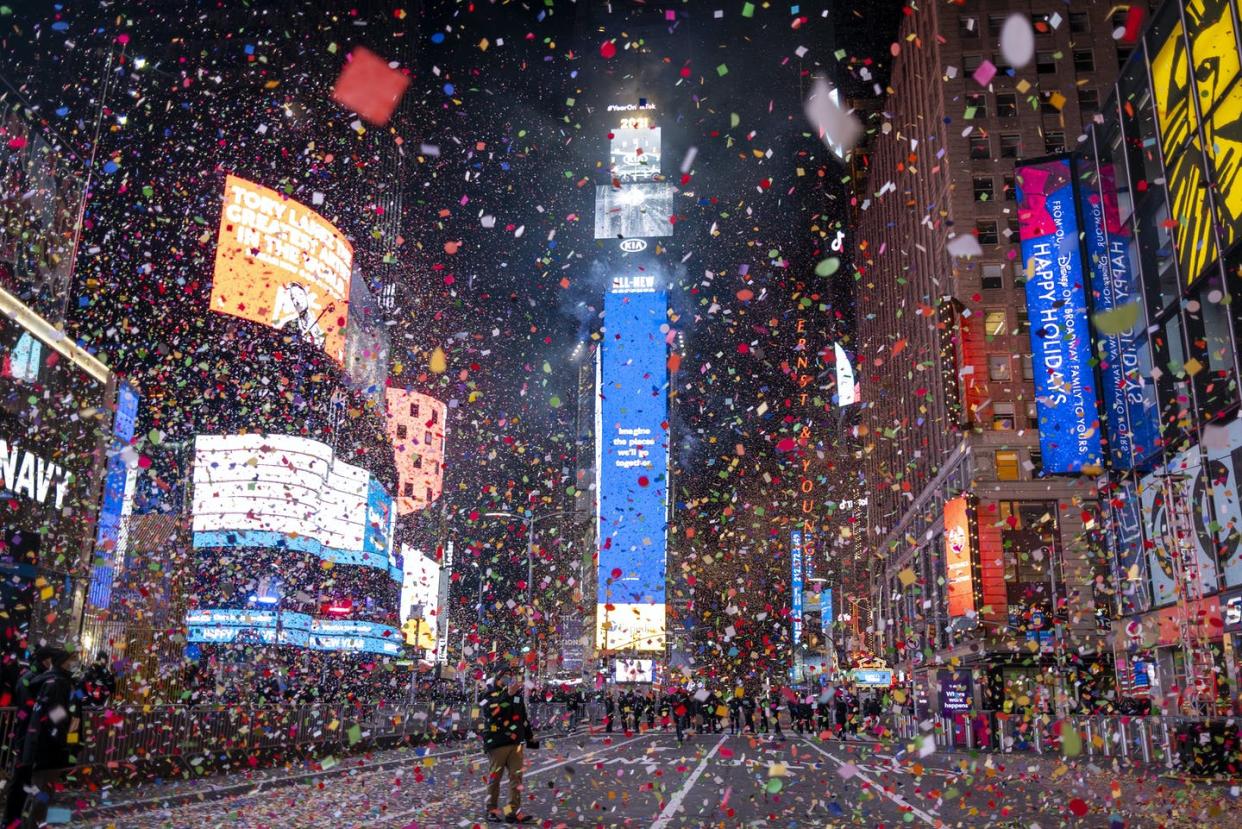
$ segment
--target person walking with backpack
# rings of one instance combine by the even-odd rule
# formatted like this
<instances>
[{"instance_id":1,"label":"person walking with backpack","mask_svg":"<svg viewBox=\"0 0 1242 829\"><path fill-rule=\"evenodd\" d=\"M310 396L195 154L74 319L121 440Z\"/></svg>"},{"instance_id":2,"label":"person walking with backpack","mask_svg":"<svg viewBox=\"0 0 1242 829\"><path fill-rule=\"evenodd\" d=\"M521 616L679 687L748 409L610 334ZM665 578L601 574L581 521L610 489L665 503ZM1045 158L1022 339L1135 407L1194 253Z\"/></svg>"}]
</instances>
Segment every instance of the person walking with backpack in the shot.
<instances>
[{"instance_id":1,"label":"person walking with backpack","mask_svg":"<svg viewBox=\"0 0 1242 829\"><path fill-rule=\"evenodd\" d=\"M77 656L73 652L60 649L50 651L51 668L33 680L31 686L37 690L23 749L21 764L29 767L31 772L30 782L36 792L26 799L23 811L23 826L36 827L44 822L51 799L52 785L75 762L69 747L69 736L78 729L78 701L75 693L76 683L71 672Z\"/></svg>"}]
</instances>

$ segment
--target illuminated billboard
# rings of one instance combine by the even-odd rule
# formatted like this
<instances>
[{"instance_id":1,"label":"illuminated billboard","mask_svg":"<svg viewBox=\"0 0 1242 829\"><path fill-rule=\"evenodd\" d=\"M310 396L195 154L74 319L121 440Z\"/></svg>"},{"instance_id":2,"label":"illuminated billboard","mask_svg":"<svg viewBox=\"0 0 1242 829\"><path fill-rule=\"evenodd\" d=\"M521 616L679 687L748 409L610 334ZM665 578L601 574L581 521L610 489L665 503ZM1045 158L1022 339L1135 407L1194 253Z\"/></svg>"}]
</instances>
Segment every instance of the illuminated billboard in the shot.
<instances>
[{"instance_id":1,"label":"illuminated billboard","mask_svg":"<svg viewBox=\"0 0 1242 829\"><path fill-rule=\"evenodd\" d=\"M655 662L650 659L617 659L614 666L614 682L619 684L628 683L638 683L649 684L655 682Z\"/></svg>"},{"instance_id":2,"label":"illuminated billboard","mask_svg":"<svg viewBox=\"0 0 1242 829\"><path fill-rule=\"evenodd\" d=\"M120 546L122 538L121 525L127 497L132 498L136 478L131 475L123 451L130 444L135 432L139 399L138 392L126 383L117 385L115 413L113 419L112 439L106 466L103 495L96 532L96 540L90 585L88 589L88 602L96 608L106 608L110 604L117 562L123 563L124 551Z\"/></svg>"},{"instance_id":3,"label":"illuminated billboard","mask_svg":"<svg viewBox=\"0 0 1242 829\"><path fill-rule=\"evenodd\" d=\"M391 387L385 390L387 430L393 446L398 475L397 509L401 516L425 509L442 495L443 482L447 404L424 394Z\"/></svg>"},{"instance_id":4,"label":"illuminated billboard","mask_svg":"<svg viewBox=\"0 0 1242 829\"><path fill-rule=\"evenodd\" d=\"M1016 167L1021 250L1027 276L1026 291L1043 471L1050 473L1076 473L1101 464L1102 446L1084 282L1084 268L1072 165L1068 156Z\"/></svg>"},{"instance_id":5,"label":"illuminated billboard","mask_svg":"<svg viewBox=\"0 0 1242 829\"><path fill-rule=\"evenodd\" d=\"M1151 375L1151 361L1141 320L1128 330L1095 332L1102 383L1102 396L1107 420L1109 455L1114 468L1129 469L1158 448L1157 413L1153 383L1147 380ZM1094 313L1099 314L1141 302L1141 289L1129 257L1132 229L1120 220L1114 165L1102 165L1098 172L1098 190L1084 187L1081 201Z\"/></svg>"},{"instance_id":6,"label":"illuminated billboard","mask_svg":"<svg viewBox=\"0 0 1242 829\"><path fill-rule=\"evenodd\" d=\"M273 190L229 174L226 179L210 301L212 310L298 334L322 349L339 363L344 363L353 247L336 227L305 206Z\"/></svg>"},{"instance_id":7,"label":"illuminated billboard","mask_svg":"<svg viewBox=\"0 0 1242 829\"><path fill-rule=\"evenodd\" d=\"M193 547L271 547L305 552L334 563L364 566L383 570L399 581L402 575L392 554L392 534L395 517L387 491L367 471L335 458L332 448L313 440L292 436L251 434L197 437L195 443L193 510Z\"/></svg>"},{"instance_id":8,"label":"illuminated billboard","mask_svg":"<svg viewBox=\"0 0 1242 829\"><path fill-rule=\"evenodd\" d=\"M836 390L835 394L837 405L843 407L859 402L859 398L854 371L850 362L848 354L839 343L834 343L834 349L836 384Z\"/></svg>"},{"instance_id":9,"label":"illuminated billboard","mask_svg":"<svg viewBox=\"0 0 1242 829\"><path fill-rule=\"evenodd\" d=\"M976 595L977 589L977 532L975 511L968 495L946 500L944 507L944 550L946 577L947 613L949 618L974 616L977 611Z\"/></svg>"},{"instance_id":10,"label":"illuminated billboard","mask_svg":"<svg viewBox=\"0 0 1242 829\"><path fill-rule=\"evenodd\" d=\"M597 644L606 649L663 650L665 623L666 508L668 493L667 401L668 387L667 350L663 326L667 325L667 294L646 286L635 288L625 280L617 280L603 301L607 328L597 353L599 380L596 414L597 490L599 499Z\"/></svg>"},{"instance_id":11,"label":"illuminated billboard","mask_svg":"<svg viewBox=\"0 0 1242 829\"><path fill-rule=\"evenodd\" d=\"M661 237L671 235L673 231L672 217L674 213L672 188L669 184L660 182L639 182L614 185L601 185L596 187L596 197L594 237L600 239Z\"/></svg>"},{"instance_id":12,"label":"illuminated billboard","mask_svg":"<svg viewBox=\"0 0 1242 829\"><path fill-rule=\"evenodd\" d=\"M202 644L220 644L287 645L320 651L364 653L398 656L403 652L403 636L396 628L360 619L324 619L282 609L260 610L220 608L204 608L189 611L186 616L187 642Z\"/></svg>"},{"instance_id":13,"label":"illuminated billboard","mask_svg":"<svg viewBox=\"0 0 1242 829\"><path fill-rule=\"evenodd\" d=\"M803 539L803 533L799 530L793 530L790 537L791 567L791 597L792 641L795 648L801 642L804 622Z\"/></svg>"}]
</instances>

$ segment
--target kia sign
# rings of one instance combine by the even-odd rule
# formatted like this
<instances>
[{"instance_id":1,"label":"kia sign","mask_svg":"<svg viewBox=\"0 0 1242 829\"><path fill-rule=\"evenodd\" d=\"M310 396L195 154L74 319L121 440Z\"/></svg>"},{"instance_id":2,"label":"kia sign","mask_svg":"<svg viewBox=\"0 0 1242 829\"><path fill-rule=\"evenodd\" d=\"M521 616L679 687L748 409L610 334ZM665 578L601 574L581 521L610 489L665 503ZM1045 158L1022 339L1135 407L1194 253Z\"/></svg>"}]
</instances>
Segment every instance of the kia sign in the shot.
<instances>
[{"instance_id":1,"label":"kia sign","mask_svg":"<svg viewBox=\"0 0 1242 829\"><path fill-rule=\"evenodd\" d=\"M619 244L619 248L626 253L636 253L646 250L647 246L647 242L642 239L623 239Z\"/></svg>"}]
</instances>

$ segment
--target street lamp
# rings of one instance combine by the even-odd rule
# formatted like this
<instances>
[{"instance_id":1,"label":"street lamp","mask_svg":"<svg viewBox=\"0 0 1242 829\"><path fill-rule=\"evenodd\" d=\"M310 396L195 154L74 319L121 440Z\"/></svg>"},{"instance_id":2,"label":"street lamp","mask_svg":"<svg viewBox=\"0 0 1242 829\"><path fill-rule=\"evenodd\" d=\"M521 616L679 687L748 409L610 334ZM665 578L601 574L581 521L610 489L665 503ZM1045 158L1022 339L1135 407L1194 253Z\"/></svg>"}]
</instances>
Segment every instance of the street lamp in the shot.
<instances>
[{"instance_id":1,"label":"street lamp","mask_svg":"<svg viewBox=\"0 0 1242 829\"><path fill-rule=\"evenodd\" d=\"M535 535L535 526L538 522L549 519L574 515L571 511L560 511L538 514L527 510L521 514L505 511L496 511L484 513L485 517L515 519L526 524L528 537L527 552L527 604L529 648L532 653L537 653L536 648L533 612L533 558ZM523 668L524 688L527 683L527 662L523 659Z\"/></svg>"}]
</instances>

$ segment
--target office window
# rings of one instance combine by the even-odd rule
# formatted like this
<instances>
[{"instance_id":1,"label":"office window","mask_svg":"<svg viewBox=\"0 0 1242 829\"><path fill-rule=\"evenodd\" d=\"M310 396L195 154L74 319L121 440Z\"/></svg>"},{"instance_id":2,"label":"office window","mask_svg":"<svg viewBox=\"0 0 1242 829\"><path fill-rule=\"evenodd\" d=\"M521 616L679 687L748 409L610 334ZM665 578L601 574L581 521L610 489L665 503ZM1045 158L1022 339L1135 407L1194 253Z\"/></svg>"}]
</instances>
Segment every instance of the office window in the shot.
<instances>
[{"instance_id":1,"label":"office window","mask_svg":"<svg viewBox=\"0 0 1242 829\"><path fill-rule=\"evenodd\" d=\"M1011 370L1011 363L1008 355L988 355L988 363L989 379L996 381L1008 381L1012 379Z\"/></svg>"},{"instance_id":2,"label":"office window","mask_svg":"<svg viewBox=\"0 0 1242 829\"><path fill-rule=\"evenodd\" d=\"M1077 90L1077 99L1080 110L1083 115L1093 114L1100 110L1099 92L1094 89L1081 88Z\"/></svg>"},{"instance_id":3,"label":"office window","mask_svg":"<svg viewBox=\"0 0 1242 829\"><path fill-rule=\"evenodd\" d=\"M1065 133L1061 131L1044 130L1044 144L1045 152L1049 154L1061 153L1065 151Z\"/></svg>"},{"instance_id":4,"label":"office window","mask_svg":"<svg viewBox=\"0 0 1242 829\"><path fill-rule=\"evenodd\" d=\"M1083 12L1070 12L1068 16L1070 32L1077 34L1086 33L1090 31L1089 13Z\"/></svg>"},{"instance_id":5,"label":"office window","mask_svg":"<svg viewBox=\"0 0 1242 829\"><path fill-rule=\"evenodd\" d=\"M1022 376L1024 380L1033 381L1034 377L1033 360L1032 355L1025 354L1021 356Z\"/></svg>"},{"instance_id":6,"label":"office window","mask_svg":"<svg viewBox=\"0 0 1242 829\"><path fill-rule=\"evenodd\" d=\"M410 415L413 417L419 417L420 405L417 403L411 403L409 408L410 410Z\"/></svg>"},{"instance_id":7,"label":"office window","mask_svg":"<svg viewBox=\"0 0 1242 829\"><path fill-rule=\"evenodd\" d=\"M1020 243L1020 224L1018 218L1014 216L1010 216L1007 220L1007 237L1010 243L1015 244Z\"/></svg>"},{"instance_id":8,"label":"office window","mask_svg":"<svg viewBox=\"0 0 1242 829\"><path fill-rule=\"evenodd\" d=\"M989 140L985 135L971 135L969 138L969 154L971 159L976 160L985 160L991 157Z\"/></svg>"},{"instance_id":9,"label":"office window","mask_svg":"<svg viewBox=\"0 0 1242 829\"><path fill-rule=\"evenodd\" d=\"M1133 47L1117 47L1117 56L1118 68L1123 67L1130 57L1133 52Z\"/></svg>"},{"instance_id":10,"label":"office window","mask_svg":"<svg viewBox=\"0 0 1242 829\"><path fill-rule=\"evenodd\" d=\"M965 75L969 76L975 72L982 64L982 55L964 55L962 59L963 63L963 70Z\"/></svg>"},{"instance_id":11,"label":"office window","mask_svg":"<svg viewBox=\"0 0 1242 829\"><path fill-rule=\"evenodd\" d=\"M1020 471L1019 454L1015 451L997 451L995 456L996 460L996 470L997 480L1006 481L1014 481L1020 479Z\"/></svg>"},{"instance_id":12,"label":"office window","mask_svg":"<svg viewBox=\"0 0 1242 829\"><path fill-rule=\"evenodd\" d=\"M1000 157L1015 159L1021 157L1021 138L1019 134L1013 133L1000 133Z\"/></svg>"},{"instance_id":13,"label":"office window","mask_svg":"<svg viewBox=\"0 0 1242 829\"><path fill-rule=\"evenodd\" d=\"M1056 70L1056 62L1055 52L1041 50L1036 52L1036 70L1038 74L1055 74Z\"/></svg>"},{"instance_id":14,"label":"office window","mask_svg":"<svg viewBox=\"0 0 1242 829\"><path fill-rule=\"evenodd\" d=\"M994 221L985 220L976 222L976 234L980 245L993 245L998 244L998 236L997 223Z\"/></svg>"},{"instance_id":15,"label":"office window","mask_svg":"<svg viewBox=\"0 0 1242 829\"><path fill-rule=\"evenodd\" d=\"M431 425L436 425L439 421L439 410L434 408L433 407L431 414L430 421L429 421Z\"/></svg>"},{"instance_id":16,"label":"office window","mask_svg":"<svg viewBox=\"0 0 1242 829\"><path fill-rule=\"evenodd\" d=\"M425 431L424 440L424 445L430 446L433 445L433 436L431 431Z\"/></svg>"},{"instance_id":17,"label":"office window","mask_svg":"<svg viewBox=\"0 0 1242 829\"><path fill-rule=\"evenodd\" d=\"M414 486L413 482L404 482L402 486L402 492L404 497L414 497Z\"/></svg>"},{"instance_id":18,"label":"office window","mask_svg":"<svg viewBox=\"0 0 1242 829\"><path fill-rule=\"evenodd\" d=\"M1094 55L1092 51L1088 49L1082 50L1073 50L1073 62L1075 71L1087 73L1095 71Z\"/></svg>"},{"instance_id":19,"label":"office window","mask_svg":"<svg viewBox=\"0 0 1242 829\"><path fill-rule=\"evenodd\" d=\"M421 469L423 464L423 459L422 455L414 455L413 461L412 468Z\"/></svg>"},{"instance_id":20,"label":"office window","mask_svg":"<svg viewBox=\"0 0 1242 829\"><path fill-rule=\"evenodd\" d=\"M967 110L967 114L974 118L986 118L988 114L986 93L968 93L965 97ZM968 111L973 108L973 115Z\"/></svg>"},{"instance_id":21,"label":"office window","mask_svg":"<svg viewBox=\"0 0 1242 829\"><path fill-rule=\"evenodd\" d=\"M992 14L988 16L988 23L990 34L994 37L999 37L1007 19L1007 15L1001 14Z\"/></svg>"},{"instance_id":22,"label":"office window","mask_svg":"<svg viewBox=\"0 0 1242 829\"><path fill-rule=\"evenodd\" d=\"M1028 454L1034 475L1038 475L1042 469L1042 451L1038 448L1032 448L1028 450Z\"/></svg>"},{"instance_id":23,"label":"office window","mask_svg":"<svg viewBox=\"0 0 1242 829\"><path fill-rule=\"evenodd\" d=\"M993 405L992 429L998 431L1014 429L1014 424L1015 408L1013 403L1007 402L994 402Z\"/></svg>"},{"instance_id":24,"label":"office window","mask_svg":"<svg viewBox=\"0 0 1242 829\"><path fill-rule=\"evenodd\" d=\"M984 324L985 332L989 337L1001 336L1006 333L1006 328L1007 322L1005 310L993 310L985 312L985 320Z\"/></svg>"},{"instance_id":25,"label":"office window","mask_svg":"<svg viewBox=\"0 0 1242 829\"><path fill-rule=\"evenodd\" d=\"M397 424L397 439L406 439L408 435L407 425L403 424Z\"/></svg>"},{"instance_id":26,"label":"office window","mask_svg":"<svg viewBox=\"0 0 1242 829\"><path fill-rule=\"evenodd\" d=\"M979 23L978 18L971 16L959 16L959 36L963 38L977 38L979 35Z\"/></svg>"},{"instance_id":27,"label":"office window","mask_svg":"<svg viewBox=\"0 0 1242 829\"><path fill-rule=\"evenodd\" d=\"M1000 264L991 263L982 265L981 287L985 290L997 290L1004 287L1004 272L1005 266Z\"/></svg>"},{"instance_id":28,"label":"office window","mask_svg":"<svg viewBox=\"0 0 1242 829\"><path fill-rule=\"evenodd\" d=\"M428 504L434 500L434 496L433 491L431 487L425 487L425 500Z\"/></svg>"},{"instance_id":29,"label":"office window","mask_svg":"<svg viewBox=\"0 0 1242 829\"><path fill-rule=\"evenodd\" d=\"M1052 92L1041 92L1039 96L1039 107L1041 115L1057 115L1060 111L1053 102L1053 94L1060 94L1056 91Z\"/></svg>"},{"instance_id":30,"label":"office window","mask_svg":"<svg viewBox=\"0 0 1242 829\"><path fill-rule=\"evenodd\" d=\"M1010 202L1016 201L1016 189L1015 176L1011 174L1005 174L1003 177L1003 192L1004 200Z\"/></svg>"},{"instance_id":31,"label":"office window","mask_svg":"<svg viewBox=\"0 0 1242 829\"><path fill-rule=\"evenodd\" d=\"M1018 116L1017 101L1016 94L1002 93L996 95L996 112L997 116L1006 118Z\"/></svg>"},{"instance_id":32,"label":"office window","mask_svg":"<svg viewBox=\"0 0 1242 829\"><path fill-rule=\"evenodd\" d=\"M1016 309L1018 328L1017 333L1029 336L1030 326L1029 314L1024 304ZM1025 273L1016 280L1015 286L1018 287L1018 279L1023 287L1025 284Z\"/></svg>"},{"instance_id":33,"label":"office window","mask_svg":"<svg viewBox=\"0 0 1242 829\"><path fill-rule=\"evenodd\" d=\"M1031 401L1026 404L1026 415L1028 424L1033 428L1038 428L1039 423L1038 406L1035 401Z\"/></svg>"},{"instance_id":34,"label":"office window","mask_svg":"<svg viewBox=\"0 0 1242 829\"><path fill-rule=\"evenodd\" d=\"M974 177L972 181L973 187L973 192L975 201L988 201L993 199L994 195L994 179L990 176L986 177Z\"/></svg>"}]
</instances>

